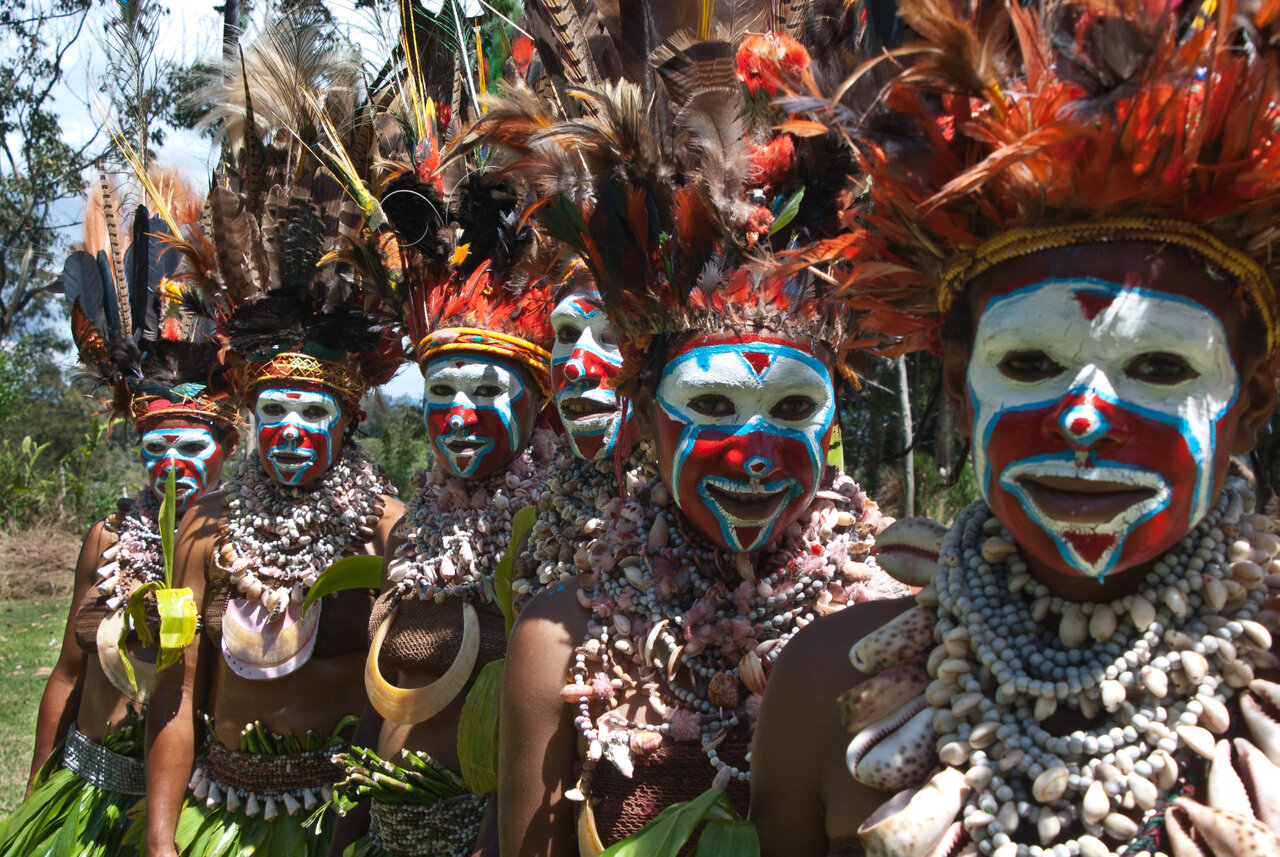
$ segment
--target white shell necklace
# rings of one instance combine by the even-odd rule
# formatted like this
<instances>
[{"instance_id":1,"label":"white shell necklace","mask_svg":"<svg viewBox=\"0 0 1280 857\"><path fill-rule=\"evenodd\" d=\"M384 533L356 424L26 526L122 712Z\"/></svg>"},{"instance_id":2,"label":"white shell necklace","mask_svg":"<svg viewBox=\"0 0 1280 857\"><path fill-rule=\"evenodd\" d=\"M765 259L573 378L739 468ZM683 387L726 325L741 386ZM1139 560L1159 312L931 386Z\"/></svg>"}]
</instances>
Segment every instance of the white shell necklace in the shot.
<instances>
[{"instance_id":1,"label":"white shell necklace","mask_svg":"<svg viewBox=\"0 0 1280 857\"><path fill-rule=\"evenodd\" d=\"M962 811L965 828L983 853L1011 857L1113 854L1124 846L1170 796L1191 753L1212 757L1215 737L1231 725L1225 701L1253 679L1252 652L1269 650L1271 634L1255 619L1268 595L1264 571L1278 551L1268 518L1242 514L1242 496L1226 490L1205 519L1157 564L1134 594L1106 603L1061 603L1031 579L1009 536L983 502L969 506L946 535L939 557L937 647L929 659L930 690L939 759L963 770L971 791ZM1053 734L1041 724L1060 707L1072 708L1093 723L1066 734ZM1051 611L1060 613L1056 631L1041 624Z\"/></svg>"}]
</instances>

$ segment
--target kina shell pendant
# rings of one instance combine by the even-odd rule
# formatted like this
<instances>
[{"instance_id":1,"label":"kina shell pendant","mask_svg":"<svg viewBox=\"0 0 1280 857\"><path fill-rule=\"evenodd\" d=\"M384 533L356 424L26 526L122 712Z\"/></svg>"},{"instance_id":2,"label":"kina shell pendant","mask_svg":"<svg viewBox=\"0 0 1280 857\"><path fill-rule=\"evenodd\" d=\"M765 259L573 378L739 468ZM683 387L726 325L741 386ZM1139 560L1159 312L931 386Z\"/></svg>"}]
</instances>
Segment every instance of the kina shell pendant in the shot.
<instances>
[{"instance_id":1,"label":"kina shell pendant","mask_svg":"<svg viewBox=\"0 0 1280 857\"><path fill-rule=\"evenodd\" d=\"M291 600L280 618L271 619L268 610L259 602L241 598L229 599L223 619L221 647L224 661L240 677L252 680L264 680L280 678L296 671L308 662L315 646L321 609L321 601L311 605L305 615L301 614L301 605Z\"/></svg>"}]
</instances>

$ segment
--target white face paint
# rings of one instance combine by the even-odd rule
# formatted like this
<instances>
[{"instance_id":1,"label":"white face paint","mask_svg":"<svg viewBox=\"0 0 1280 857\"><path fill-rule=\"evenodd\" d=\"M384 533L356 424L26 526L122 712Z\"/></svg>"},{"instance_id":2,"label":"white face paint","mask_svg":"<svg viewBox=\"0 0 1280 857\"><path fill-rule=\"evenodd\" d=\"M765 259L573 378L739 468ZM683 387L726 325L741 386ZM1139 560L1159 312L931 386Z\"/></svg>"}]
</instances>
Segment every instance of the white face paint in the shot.
<instances>
[{"instance_id":1,"label":"white face paint","mask_svg":"<svg viewBox=\"0 0 1280 857\"><path fill-rule=\"evenodd\" d=\"M1218 422L1236 400L1238 380L1223 324L1217 314L1195 300L1168 292L1085 278L1039 282L990 299L979 317L967 377L974 413L974 460L984 497L1021 544L1035 535L1019 531L1021 516L1052 539L1061 571L1101 576L1179 537L1203 518L1212 500Z\"/></svg>"},{"instance_id":2,"label":"white face paint","mask_svg":"<svg viewBox=\"0 0 1280 857\"><path fill-rule=\"evenodd\" d=\"M332 463L339 444L335 432L343 413L333 395L309 389L269 388L259 391L255 404L260 452L264 463L276 479L286 485L296 485L311 481L326 470Z\"/></svg>"},{"instance_id":3,"label":"white face paint","mask_svg":"<svg viewBox=\"0 0 1280 857\"><path fill-rule=\"evenodd\" d=\"M599 460L611 454L623 421L616 392L608 383L620 370L623 360L612 326L601 306L598 293L592 290L568 295L558 303L551 313L551 323L556 336L551 355L551 383L557 410L575 454L589 460Z\"/></svg>"},{"instance_id":4,"label":"white face paint","mask_svg":"<svg viewBox=\"0 0 1280 857\"><path fill-rule=\"evenodd\" d=\"M141 436L141 449L144 464L152 481L152 491L163 501L169 472L173 470L175 477L175 496L176 510L182 513L190 502L208 487L210 470L221 471L221 449L209 429L198 427L152 429Z\"/></svg>"},{"instance_id":5,"label":"white face paint","mask_svg":"<svg viewBox=\"0 0 1280 857\"><path fill-rule=\"evenodd\" d=\"M426 423L430 440L440 459L455 475L465 478L480 478L491 474L508 464L524 445L524 425L533 401L519 373L502 361L479 355L455 354L434 359L424 370Z\"/></svg>"},{"instance_id":6,"label":"white face paint","mask_svg":"<svg viewBox=\"0 0 1280 857\"><path fill-rule=\"evenodd\" d=\"M730 551L757 550L798 517L815 494L825 465L825 452L835 413L835 394L828 369L812 352L786 343L754 337L700 338L670 357L658 388L657 436L659 464L682 511L706 534Z\"/></svg>"}]
</instances>

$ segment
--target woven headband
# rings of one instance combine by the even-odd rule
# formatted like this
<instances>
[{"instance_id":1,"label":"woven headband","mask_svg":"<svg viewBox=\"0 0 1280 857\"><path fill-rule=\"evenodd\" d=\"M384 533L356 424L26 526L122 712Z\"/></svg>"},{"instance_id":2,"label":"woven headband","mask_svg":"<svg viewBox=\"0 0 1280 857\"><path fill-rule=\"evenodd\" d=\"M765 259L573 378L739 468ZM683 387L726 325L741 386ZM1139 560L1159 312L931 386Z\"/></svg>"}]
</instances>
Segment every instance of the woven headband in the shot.
<instances>
[{"instance_id":1,"label":"woven headband","mask_svg":"<svg viewBox=\"0 0 1280 857\"><path fill-rule=\"evenodd\" d=\"M324 360L300 352L285 352L276 355L269 360L259 363L251 363L246 370L246 391L251 392L257 387L268 383L275 384L283 381L313 384L338 392L358 402L368 386L356 371L342 364Z\"/></svg>"},{"instance_id":2,"label":"woven headband","mask_svg":"<svg viewBox=\"0 0 1280 857\"><path fill-rule=\"evenodd\" d=\"M424 368L433 359L444 354L459 352L480 353L513 360L528 368L545 396L550 395L549 352L537 345L522 338L499 332L474 328L459 327L440 329L425 337L416 345L419 365Z\"/></svg>"},{"instance_id":3,"label":"woven headband","mask_svg":"<svg viewBox=\"0 0 1280 857\"><path fill-rule=\"evenodd\" d=\"M139 425L144 421L170 419L197 419L235 430L239 429L241 420L237 409L229 403L198 396L175 402L161 397L149 395L138 395L133 398L130 404L131 416L135 425Z\"/></svg>"},{"instance_id":4,"label":"woven headband","mask_svg":"<svg viewBox=\"0 0 1280 857\"><path fill-rule=\"evenodd\" d=\"M1100 220L1065 225L1011 229L952 259L944 266L937 295L938 307L945 316L967 284L1003 262L1045 250L1086 244L1137 241L1169 244L1192 251L1235 278L1245 291L1250 301L1258 310L1265 329L1268 354L1274 354L1277 347L1276 320L1274 316L1275 288L1262 266L1248 254L1227 245L1207 231L1183 221L1137 218L1105 218Z\"/></svg>"}]
</instances>

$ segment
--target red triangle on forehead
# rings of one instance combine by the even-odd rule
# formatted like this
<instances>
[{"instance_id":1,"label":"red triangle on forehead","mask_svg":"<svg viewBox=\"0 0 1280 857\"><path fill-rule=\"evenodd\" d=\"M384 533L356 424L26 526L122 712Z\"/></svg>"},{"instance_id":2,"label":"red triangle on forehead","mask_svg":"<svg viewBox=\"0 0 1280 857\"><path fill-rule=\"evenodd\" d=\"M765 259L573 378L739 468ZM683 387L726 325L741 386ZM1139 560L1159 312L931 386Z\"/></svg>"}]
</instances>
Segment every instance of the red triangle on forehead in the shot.
<instances>
[{"instance_id":1,"label":"red triangle on forehead","mask_svg":"<svg viewBox=\"0 0 1280 857\"><path fill-rule=\"evenodd\" d=\"M757 375L762 374L771 364L773 359L773 355L766 352L743 351L742 355Z\"/></svg>"},{"instance_id":2,"label":"red triangle on forehead","mask_svg":"<svg viewBox=\"0 0 1280 857\"><path fill-rule=\"evenodd\" d=\"M1114 535L1069 532L1064 534L1065 538L1085 561L1091 564L1096 563L1104 553L1115 545L1116 539Z\"/></svg>"},{"instance_id":3,"label":"red triangle on forehead","mask_svg":"<svg viewBox=\"0 0 1280 857\"><path fill-rule=\"evenodd\" d=\"M455 361L455 368L462 368L466 365L464 361Z\"/></svg>"},{"instance_id":4,"label":"red triangle on forehead","mask_svg":"<svg viewBox=\"0 0 1280 857\"><path fill-rule=\"evenodd\" d=\"M301 394L297 392L286 391L285 394L287 398L294 399L301 399Z\"/></svg>"},{"instance_id":5,"label":"red triangle on forehead","mask_svg":"<svg viewBox=\"0 0 1280 857\"><path fill-rule=\"evenodd\" d=\"M584 315L591 315L596 309L595 303L582 297L575 297L570 300L573 306Z\"/></svg>"},{"instance_id":6,"label":"red triangle on forehead","mask_svg":"<svg viewBox=\"0 0 1280 857\"><path fill-rule=\"evenodd\" d=\"M1074 291L1073 296L1079 305L1082 313L1087 320L1092 321L1098 313L1109 307L1114 300L1115 295L1108 293L1090 290Z\"/></svg>"}]
</instances>

